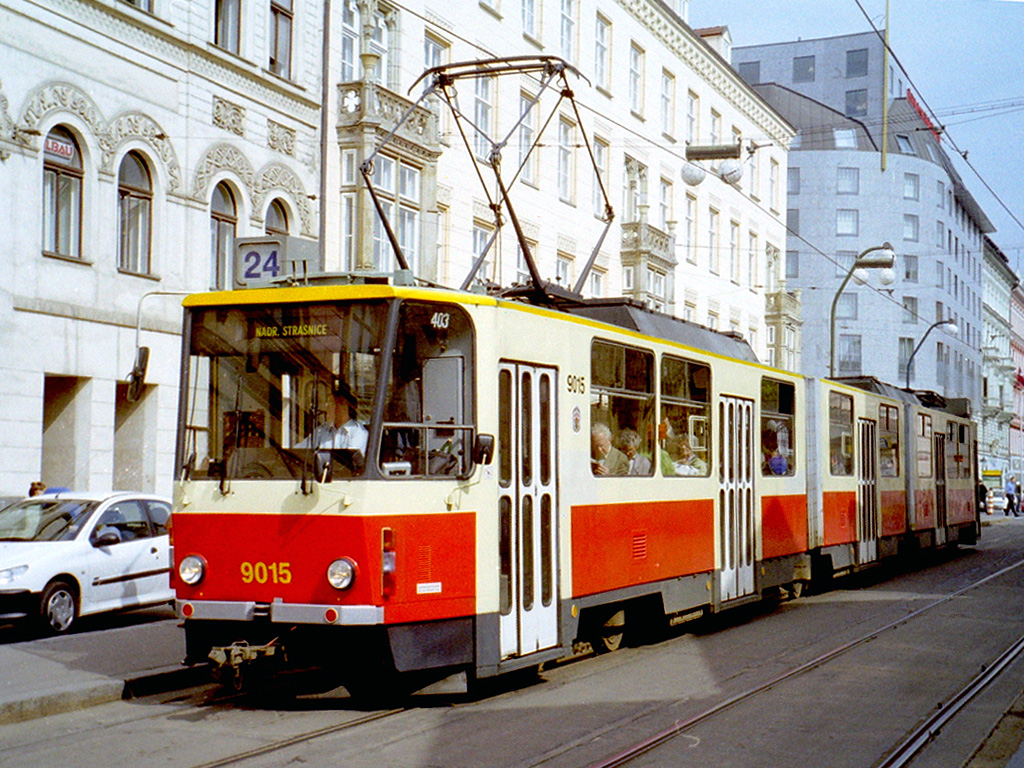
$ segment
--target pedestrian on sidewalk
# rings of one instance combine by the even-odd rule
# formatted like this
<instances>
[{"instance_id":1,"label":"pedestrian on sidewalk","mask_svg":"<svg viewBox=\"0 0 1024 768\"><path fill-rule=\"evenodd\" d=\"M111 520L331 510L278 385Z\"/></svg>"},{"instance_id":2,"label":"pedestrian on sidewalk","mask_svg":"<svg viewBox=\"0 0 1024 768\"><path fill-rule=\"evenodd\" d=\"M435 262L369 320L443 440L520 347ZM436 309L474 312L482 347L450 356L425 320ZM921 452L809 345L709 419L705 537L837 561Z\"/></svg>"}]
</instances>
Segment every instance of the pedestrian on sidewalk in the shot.
<instances>
[{"instance_id":1,"label":"pedestrian on sidewalk","mask_svg":"<svg viewBox=\"0 0 1024 768\"><path fill-rule=\"evenodd\" d=\"M1017 506L1017 488L1015 476L1011 476L1007 482L1004 489L1006 498L1005 516L1010 516L1011 514L1015 517L1019 517L1019 512Z\"/></svg>"}]
</instances>

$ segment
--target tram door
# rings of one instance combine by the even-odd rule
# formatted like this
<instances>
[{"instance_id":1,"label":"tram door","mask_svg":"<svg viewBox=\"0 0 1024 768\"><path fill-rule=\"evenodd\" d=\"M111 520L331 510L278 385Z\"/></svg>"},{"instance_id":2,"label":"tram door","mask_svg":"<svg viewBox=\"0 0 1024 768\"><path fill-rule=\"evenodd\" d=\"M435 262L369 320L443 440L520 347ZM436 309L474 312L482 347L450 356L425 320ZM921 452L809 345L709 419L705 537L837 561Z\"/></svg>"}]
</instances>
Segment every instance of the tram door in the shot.
<instances>
[{"instance_id":1,"label":"tram door","mask_svg":"<svg viewBox=\"0 0 1024 768\"><path fill-rule=\"evenodd\" d=\"M501 491L499 498L499 597L501 658L520 656L558 644L557 589L557 496L555 448L557 373L556 369L508 362L499 365L499 467Z\"/></svg>"},{"instance_id":2,"label":"tram door","mask_svg":"<svg viewBox=\"0 0 1024 768\"><path fill-rule=\"evenodd\" d=\"M944 544L946 540L947 512L946 454L945 447L945 434L937 431L933 434L936 504L936 523L937 529L936 534L938 546Z\"/></svg>"},{"instance_id":3,"label":"tram door","mask_svg":"<svg viewBox=\"0 0 1024 768\"><path fill-rule=\"evenodd\" d=\"M857 501L858 519L859 563L869 562L877 559L877 540L879 536L878 493L877 483L878 467L877 425L873 420L859 419L859 460Z\"/></svg>"},{"instance_id":4,"label":"tram door","mask_svg":"<svg viewBox=\"0 0 1024 768\"><path fill-rule=\"evenodd\" d=\"M755 532L754 528L753 459L754 454L753 401L724 395L719 404L719 471L720 475L719 510L721 589L720 600L725 602L754 592Z\"/></svg>"}]
</instances>

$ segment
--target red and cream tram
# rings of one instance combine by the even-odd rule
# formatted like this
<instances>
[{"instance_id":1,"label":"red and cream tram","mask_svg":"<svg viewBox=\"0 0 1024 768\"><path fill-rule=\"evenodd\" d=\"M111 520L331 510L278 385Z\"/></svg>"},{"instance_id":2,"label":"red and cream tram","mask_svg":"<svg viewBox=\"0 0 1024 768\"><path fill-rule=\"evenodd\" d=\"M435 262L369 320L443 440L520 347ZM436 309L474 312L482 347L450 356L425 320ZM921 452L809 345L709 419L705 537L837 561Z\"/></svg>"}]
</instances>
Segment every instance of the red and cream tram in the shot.
<instances>
[{"instance_id":1,"label":"red and cream tram","mask_svg":"<svg viewBox=\"0 0 1024 768\"><path fill-rule=\"evenodd\" d=\"M247 661L271 659L287 666L326 668L349 682L370 671L456 671L483 678L570 654L576 639L612 649L631 622L718 611L787 589L930 547L974 541L979 525L973 502L975 426L955 405L869 380L819 381L761 365L743 341L618 300L579 302L560 310L466 292L327 278L309 285L216 292L186 298L180 429L173 520L174 578L190 662L212 660L237 672Z\"/></svg>"}]
</instances>

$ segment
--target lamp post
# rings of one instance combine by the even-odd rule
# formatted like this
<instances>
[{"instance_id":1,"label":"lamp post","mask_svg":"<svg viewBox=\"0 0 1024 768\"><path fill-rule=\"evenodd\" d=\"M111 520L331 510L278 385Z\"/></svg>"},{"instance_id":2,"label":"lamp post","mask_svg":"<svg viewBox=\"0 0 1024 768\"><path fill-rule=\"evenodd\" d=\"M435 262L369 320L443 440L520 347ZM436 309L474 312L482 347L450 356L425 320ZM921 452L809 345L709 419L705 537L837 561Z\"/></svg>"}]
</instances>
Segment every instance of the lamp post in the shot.
<instances>
[{"instance_id":1,"label":"lamp post","mask_svg":"<svg viewBox=\"0 0 1024 768\"><path fill-rule=\"evenodd\" d=\"M861 269L878 269L883 270L880 276L880 281L887 285L893 282L895 278L893 271L895 256L890 243L886 242L882 245L869 248L861 252L855 259L832 301L830 319L830 350L829 373L830 378L835 378L835 345L836 311L839 298L856 270Z\"/></svg>"},{"instance_id":2,"label":"lamp post","mask_svg":"<svg viewBox=\"0 0 1024 768\"><path fill-rule=\"evenodd\" d=\"M947 319L935 322L928 327L918 343L913 350L908 360L906 375L906 389L910 390L910 382L912 369L912 365L914 358L932 330L937 327L945 325L948 326L946 330L950 333L955 335L959 329L952 317Z\"/></svg>"}]
</instances>

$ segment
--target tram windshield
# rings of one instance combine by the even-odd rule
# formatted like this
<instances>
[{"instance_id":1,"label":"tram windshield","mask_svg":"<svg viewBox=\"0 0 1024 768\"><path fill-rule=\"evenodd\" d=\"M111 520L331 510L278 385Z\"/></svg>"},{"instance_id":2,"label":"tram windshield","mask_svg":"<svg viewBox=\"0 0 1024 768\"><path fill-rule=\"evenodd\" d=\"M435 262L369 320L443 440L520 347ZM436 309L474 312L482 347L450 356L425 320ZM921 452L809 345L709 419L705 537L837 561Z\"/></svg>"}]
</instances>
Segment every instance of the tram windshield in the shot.
<instances>
[{"instance_id":1,"label":"tram windshield","mask_svg":"<svg viewBox=\"0 0 1024 768\"><path fill-rule=\"evenodd\" d=\"M316 454L330 461L332 479L364 476L401 477L463 474L468 468L467 446L473 428L465 422L472 411L469 401L471 338L469 320L457 306L406 301L400 308L392 355L384 355L389 304L383 301L203 308L191 314L188 372L184 395L185 419L181 460L182 472L193 478L286 479L313 478ZM383 410L374 414L379 399Z\"/></svg>"}]
</instances>

